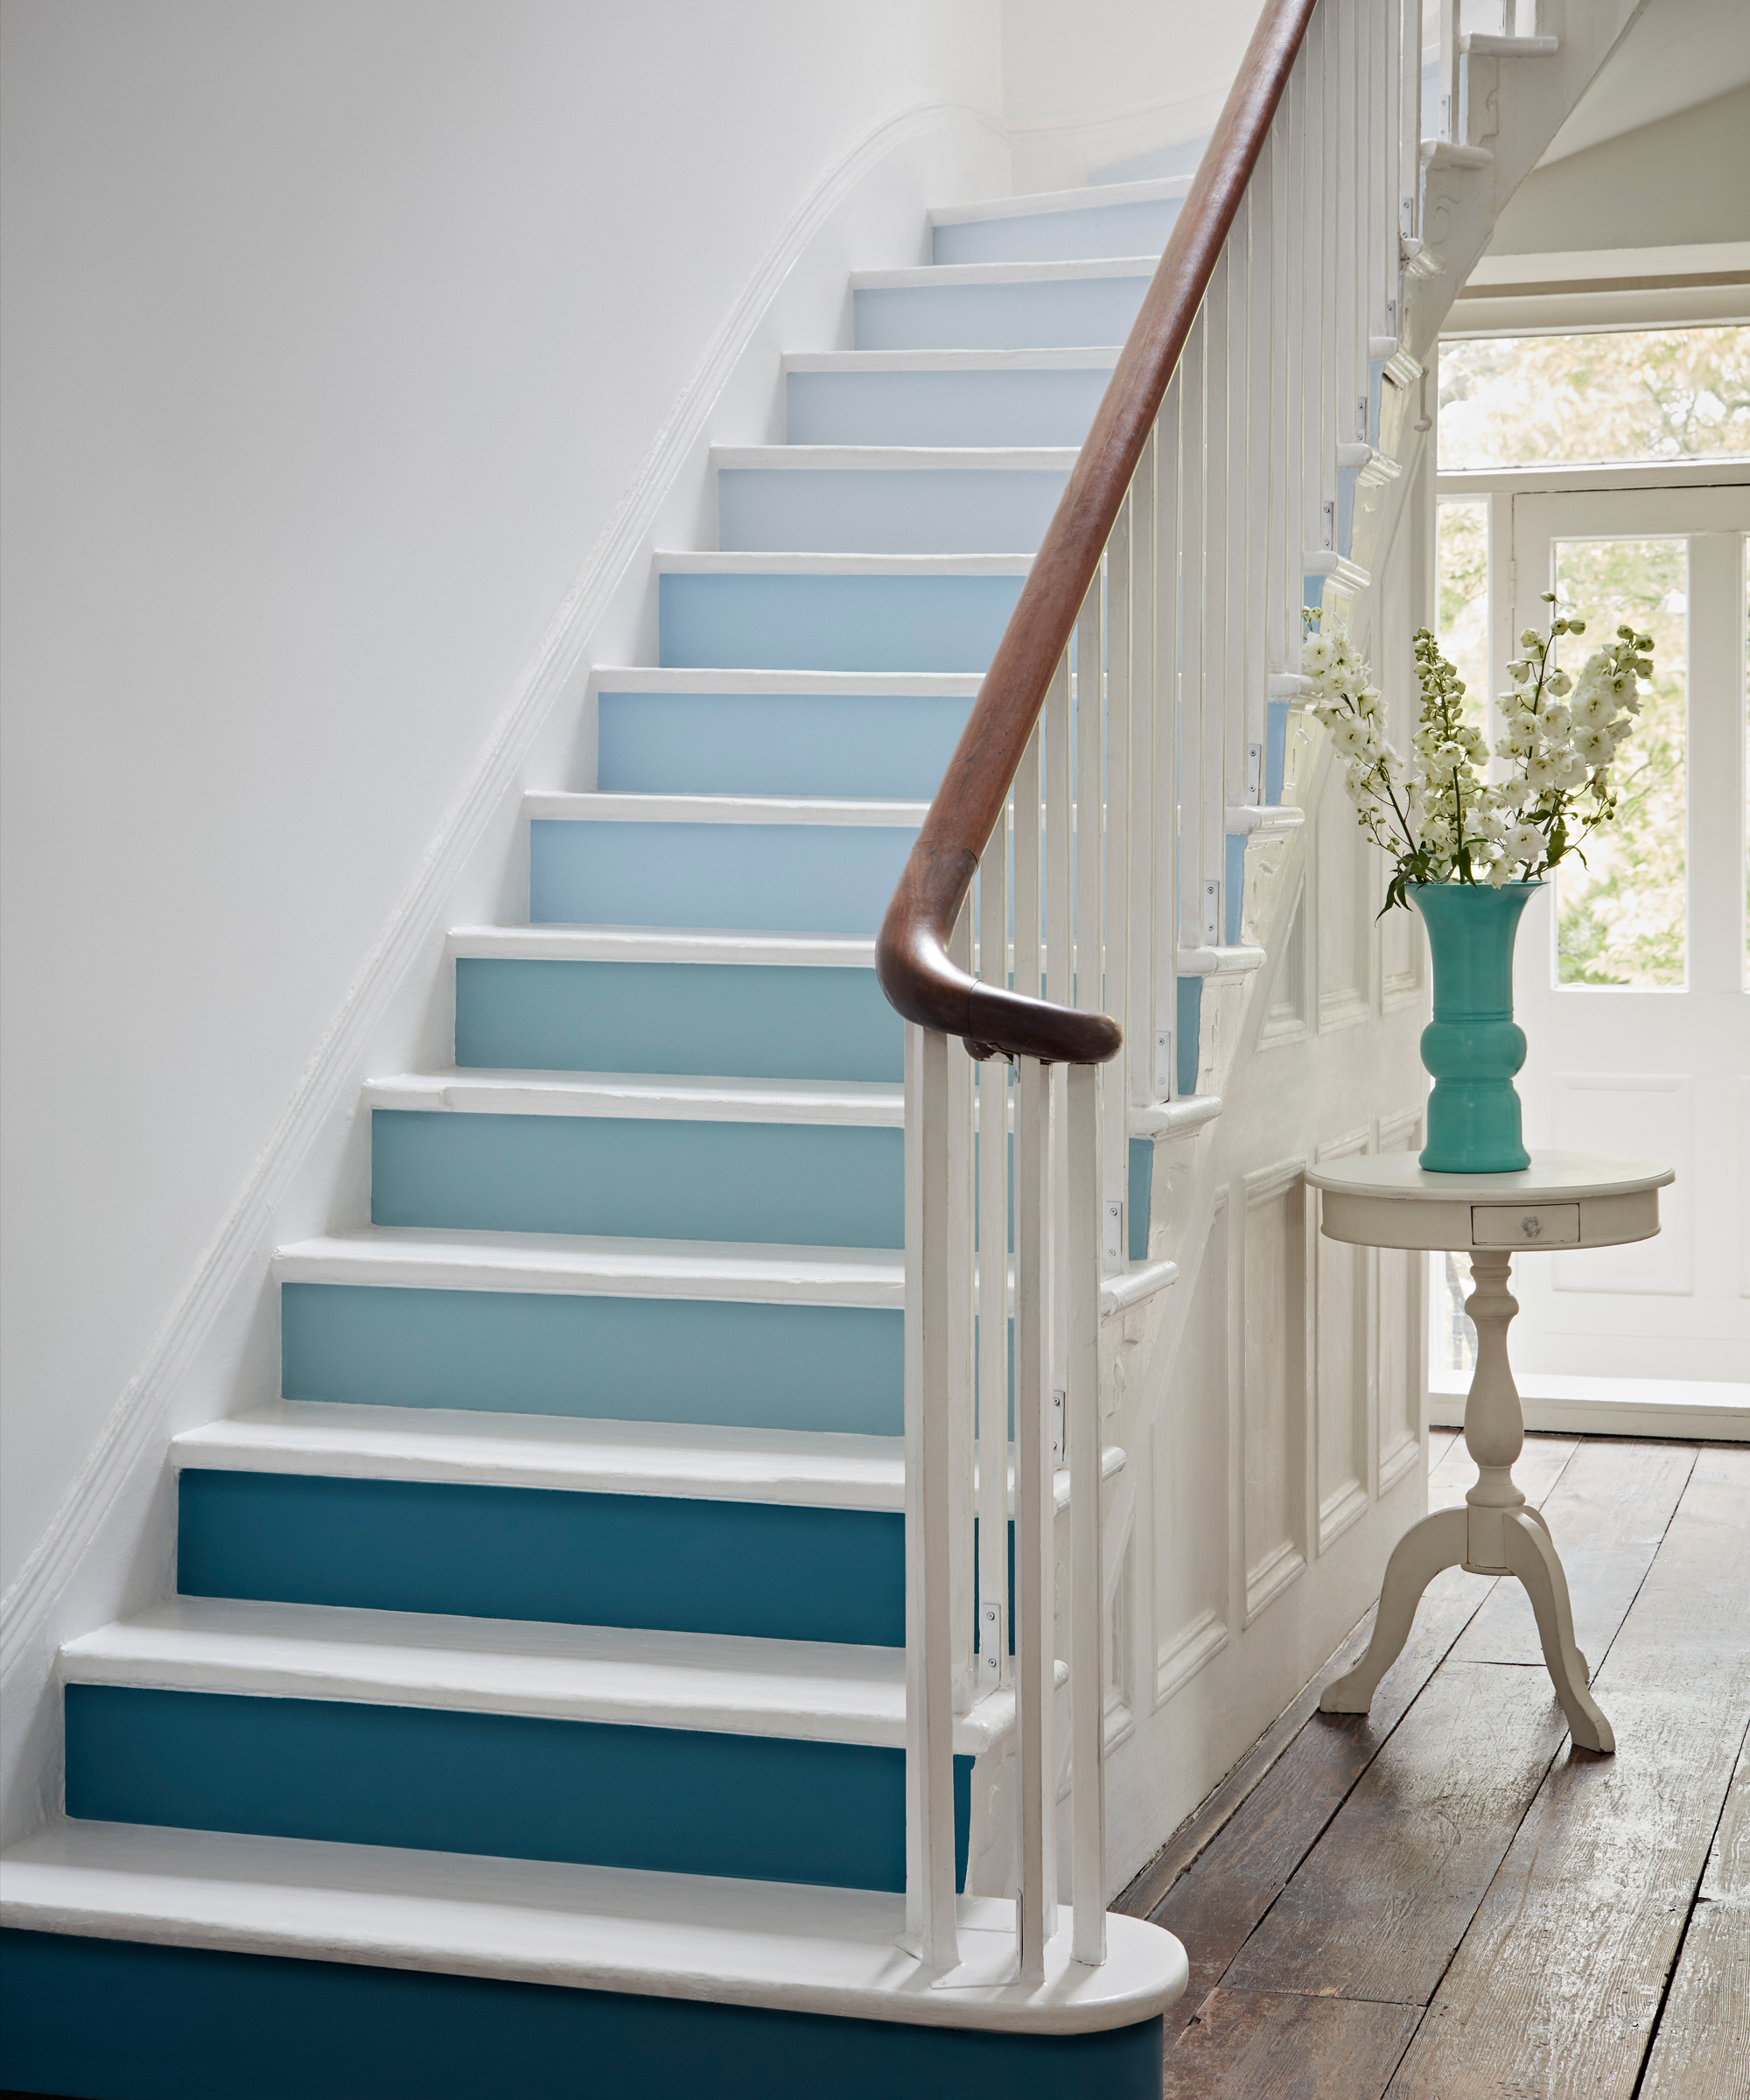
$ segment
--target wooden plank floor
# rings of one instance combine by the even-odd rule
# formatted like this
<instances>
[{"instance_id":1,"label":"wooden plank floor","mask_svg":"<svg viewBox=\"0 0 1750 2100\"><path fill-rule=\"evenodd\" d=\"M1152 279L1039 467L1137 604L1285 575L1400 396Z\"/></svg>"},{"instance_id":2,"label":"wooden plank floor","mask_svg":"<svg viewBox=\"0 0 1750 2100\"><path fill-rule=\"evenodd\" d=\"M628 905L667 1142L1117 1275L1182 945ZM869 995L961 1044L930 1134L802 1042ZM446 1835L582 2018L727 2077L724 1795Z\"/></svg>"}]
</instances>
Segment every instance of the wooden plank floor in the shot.
<instances>
[{"instance_id":1,"label":"wooden plank floor","mask_svg":"<svg viewBox=\"0 0 1750 2100\"><path fill-rule=\"evenodd\" d=\"M1319 1714L1316 1683L1128 1890L1117 1907L1178 1933L1191 1959L1191 1987L1171 2019L1164 2094L1173 2100L1750 2100L1750 1447L1538 1436L1529 1439L1516 1476L1545 1515L1567 1568L1578 1638L1620 1748L1599 1757L1569 1742L1521 1586L1450 1569L1429 1586L1408 1643L1363 1717ZM1430 1508L1459 1504L1475 1472L1454 1432L1431 1437ZM1319 1681L1343 1673L1364 1645L1371 1620L1356 1628Z\"/></svg>"}]
</instances>

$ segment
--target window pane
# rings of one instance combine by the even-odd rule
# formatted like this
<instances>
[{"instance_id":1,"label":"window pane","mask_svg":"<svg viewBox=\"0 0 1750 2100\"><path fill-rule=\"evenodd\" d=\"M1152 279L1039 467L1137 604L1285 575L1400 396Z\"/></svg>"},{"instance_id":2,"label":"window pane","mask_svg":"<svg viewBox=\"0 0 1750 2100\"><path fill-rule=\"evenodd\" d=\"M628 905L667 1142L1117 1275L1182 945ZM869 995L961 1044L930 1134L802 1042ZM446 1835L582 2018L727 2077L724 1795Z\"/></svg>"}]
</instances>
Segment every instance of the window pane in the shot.
<instances>
[{"instance_id":1,"label":"window pane","mask_svg":"<svg viewBox=\"0 0 1750 2100\"><path fill-rule=\"evenodd\" d=\"M1578 462L1750 454L1750 327L1736 326L1655 332L1488 339L1442 343L1439 359L1438 458L1442 470L1479 469L1544 462Z\"/></svg>"},{"instance_id":2,"label":"window pane","mask_svg":"<svg viewBox=\"0 0 1750 2100\"><path fill-rule=\"evenodd\" d=\"M1466 711L1477 727L1486 728L1488 684L1488 508L1485 502L1442 501L1438 508L1438 645L1443 654L1454 664L1466 687Z\"/></svg>"},{"instance_id":3,"label":"window pane","mask_svg":"<svg viewBox=\"0 0 1750 2100\"><path fill-rule=\"evenodd\" d=\"M1654 636L1654 676L1634 729L1613 767L1618 814L1585 843L1585 865L1565 859L1557 870L1558 982L1564 986L1592 985L1649 990L1683 987L1686 969L1686 760L1687 542L1678 537L1640 540L1567 540L1556 542L1556 586L1564 605L1587 618L1587 634L1564 645L1564 667L1572 671L1622 622Z\"/></svg>"}]
</instances>

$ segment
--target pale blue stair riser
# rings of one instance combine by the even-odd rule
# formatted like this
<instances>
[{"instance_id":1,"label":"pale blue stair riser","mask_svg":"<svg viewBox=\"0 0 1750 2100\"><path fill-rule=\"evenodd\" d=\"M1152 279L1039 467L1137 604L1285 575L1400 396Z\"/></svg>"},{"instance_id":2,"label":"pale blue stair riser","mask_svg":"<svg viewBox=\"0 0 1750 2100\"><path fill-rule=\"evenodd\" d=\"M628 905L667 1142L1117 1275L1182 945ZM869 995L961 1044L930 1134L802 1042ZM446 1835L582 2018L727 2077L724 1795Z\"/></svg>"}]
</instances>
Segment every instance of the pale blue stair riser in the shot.
<instances>
[{"instance_id":1,"label":"pale blue stair riser","mask_svg":"<svg viewBox=\"0 0 1750 2100\"><path fill-rule=\"evenodd\" d=\"M232 1695L77 1683L66 1687L66 1810L72 1817L838 1886L904 1889L904 1749L896 1747L363 1702ZM958 1876L963 1880L970 1820L971 1757L955 1758Z\"/></svg>"},{"instance_id":2,"label":"pale blue stair riser","mask_svg":"<svg viewBox=\"0 0 1750 2100\"><path fill-rule=\"evenodd\" d=\"M970 710L971 700L959 696L657 693L602 691L598 696L598 787L606 792L793 795L823 798L926 801L934 796Z\"/></svg>"},{"instance_id":3,"label":"pale blue stair riser","mask_svg":"<svg viewBox=\"0 0 1750 2100\"><path fill-rule=\"evenodd\" d=\"M1181 207L1182 199L1130 200L1102 206L940 224L933 228L932 260L935 264L1069 260L1159 255Z\"/></svg>"},{"instance_id":4,"label":"pale blue stair riser","mask_svg":"<svg viewBox=\"0 0 1750 2100\"><path fill-rule=\"evenodd\" d=\"M503 1619L897 1647L904 1644L903 1516L900 1513L663 1495L612 1494L461 1482L430 1482L185 1469L178 1479L178 1583L181 1594Z\"/></svg>"},{"instance_id":5,"label":"pale blue stair riser","mask_svg":"<svg viewBox=\"0 0 1750 2100\"><path fill-rule=\"evenodd\" d=\"M465 1068L891 1082L903 1079L903 1024L880 992L872 968L464 958L456 962L456 1062Z\"/></svg>"},{"instance_id":6,"label":"pale blue stair riser","mask_svg":"<svg viewBox=\"0 0 1750 2100\"><path fill-rule=\"evenodd\" d=\"M935 446L1082 445L1110 378L1110 370L1092 367L1037 369L897 371L797 371L787 379L787 439L791 444Z\"/></svg>"},{"instance_id":7,"label":"pale blue stair riser","mask_svg":"<svg viewBox=\"0 0 1750 2100\"><path fill-rule=\"evenodd\" d=\"M1247 834L1235 832L1227 834L1225 839L1223 896L1224 941L1230 947L1240 942L1242 914Z\"/></svg>"},{"instance_id":8,"label":"pale blue stair riser","mask_svg":"<svg viewBox=\"0 0 1750 2100\"><path fill-rule=\"evenodd\" d=\"M718 545L721 550L914 554L1031 553L1037 549L1067 482L1067 471L890 468L850 469L723 468L718 471Z\"/></svg>"},{"instance_id":9,"label":"pale blue stair riser","mask_svg":"<svg viewBox=\"0 0 1750 2100\"><path fill-rule=\"evenodd\" d=\"M283 1391L286 1399L627 1420L898 1435L903 1433L903 1315L898 1309L557 1292L436 1289L288 1282L280 1290Z\"/></svg>"},{"instance_id":10,"label":"pale blue stair riser","mask_svg":"<svg viewBox=\"0 0 1750 2100\"><path fill-rule=\"evenodd\" d=\"M1017 601L1024 578L1019 575L845 575L802 573L665 573L659 578L660 662L670 668L855 671L984 672Z\"/></svg>"},{"instance_id":11,"label":"pale blue stair riser","mask_svg":"<svg viewBox=\"0 0 1750 2100\"><path fill-rule=\"evenodd\" d=\"M915 828L886 825L704 823L542 819L530 823L530 922L701 928L873 936L915 838Z\"/></svg>"},{"instance_id":12,"label":"pale blue stair riser","mask_svg":"<svg viewBox=\"0 0 1750 2100\"><path fill-rule=\"evenodd\" d=\"M377 1110L372 1118L372 1217L380 1224L849 1247L904 1246L903 1133L900 1129L795 1124Z\"/></svg>"},{"instance_id":13,"label":"pale blue stair riser","mask_svg":"<svg viewBox=\"0 0 1750 2100\"><path fill-rule=\"evenodd\" d=\"M853 293L854 346L860 350L1068 348L1122 345L1128 336L1150 281L1145 276L1114 276L1003 284L928 285L859 290Z\"/></svg>"},{"instance_id":14,"label":"pale blue stair riser","mask_svg":"<svg viewBox=\"0 0 1750 2100\"><path fill-rule=\"evenodd\" d=\"M1271 700L1266 705L1266 735L1264 761L1264 801L1267 805L1278 806L1281 804L1285 776L1286 748L1290 709L1289 702Z\"/></svg>"},{"instance_id":15,"label":"pale blue stair riser","mask_svg":"<svg viewBox=\"0 0 1750 2100\"><path fill-rule=\"evenodd\" d=\"M509 2099L506 2067L514 2064L515 2100L666 2100L667 2095L710 2095L710 2100L958 2100L981 2090L1011 2100L1158 2100L1163 2081L1163 2018L1068 2037L903 2024L428 1972L48 1934L4 1935L6 2017L0 2020L0 2083L16 2091L77 2091L123 2100L370 2100L414 2094L421 2100Z\"/></svg>"}]
</instances>

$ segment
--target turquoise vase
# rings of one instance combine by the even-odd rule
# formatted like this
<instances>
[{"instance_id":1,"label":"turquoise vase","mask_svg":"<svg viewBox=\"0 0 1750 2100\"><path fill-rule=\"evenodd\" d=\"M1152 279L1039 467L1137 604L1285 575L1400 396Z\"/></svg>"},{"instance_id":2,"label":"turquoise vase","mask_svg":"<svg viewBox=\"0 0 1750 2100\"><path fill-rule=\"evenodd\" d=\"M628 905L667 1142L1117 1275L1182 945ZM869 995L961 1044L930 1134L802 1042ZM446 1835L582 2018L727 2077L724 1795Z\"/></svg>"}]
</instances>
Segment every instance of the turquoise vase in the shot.
<instances>
[{"instance_id":1,"label":"turquoise vase","mask_svg":"<svg viewBox=\"0 0 1750 2100\"><path fill-rule=\"evenodd\" d=\"M1497 887L1455 883L1410 886L1407 893L1426 928L1433 970L1433 1018L1420 1037L1421 1058L1435 1085L1427 1104L1427 1141L1418 1158L1423 1169L1451 1172L1502 1172L1525 1169L1530 1162L1522 1138L1521 1103L1512 1082L1526 1058L1527 1038L1512 1019L1513 948L1521 914L1540 882L1510 884Z\"/></svg>"}]
</instances>

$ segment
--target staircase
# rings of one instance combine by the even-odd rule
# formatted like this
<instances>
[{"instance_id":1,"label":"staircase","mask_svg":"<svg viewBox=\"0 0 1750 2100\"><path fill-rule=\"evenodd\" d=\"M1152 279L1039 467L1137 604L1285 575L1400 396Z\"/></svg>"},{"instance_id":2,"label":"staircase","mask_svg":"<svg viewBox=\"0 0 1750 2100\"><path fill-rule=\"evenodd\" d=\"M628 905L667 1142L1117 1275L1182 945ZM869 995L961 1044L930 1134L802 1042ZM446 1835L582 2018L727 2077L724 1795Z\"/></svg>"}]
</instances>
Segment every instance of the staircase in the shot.
<instances>
[{"instance_id":1,"label":"staircase","mask_svg":"<svg viewBox=\"0 0 1750 2100\"><path fill-rule=\"evenodd\" d=\"M942 2095L987 2078L1005 2093L1158 2094L1164 2012L1186 1985L1185 1952L1155 1927L1112 1915L1090 1784L1103 1765L1104 1670L1087 1628L1054 1644L1027 1557L1066 1508L1097 1559L1102 1480L1123 1488L1136 1409L1085 1408L1042 1460L997 1349L974 1374L986 1407L951 1459L967 1536L949 1546L957 1601L996 1606L978 1648L966 1611L932 1707L920 1624L932 1525L907 1386L930 1153L919 1121L920 1046L876 983L876 934L1192 184L1175 177L935 212L929 264L853 276L854 348L786 358L787 444L718 450L717 546L658 556L659 662L592 673L593 780L526 797L528 922L453 932L454 1066L370 1084L370 1220L279 1250L281 1398L178 1436L176 1594L64 1648L65 1815L4 1858L7 1991L0 2083L94 2097L624 2093ZM1120 1315L1152 1314L1200 1250L1210 1190L1156 1202L1157 1146L1198 1144L1222 1113L1212 985L1242 998L1287 920L1288 889L1247 892L1250 849L1293 844L1317 754L1292 752L1291 610L1364 592L1355 492L1390 482L1418 371L1379 320L1355 345L1363 424L1311 438L1295 522L1290 590L1231 714L1185 715L1164 970L1126 978L1122 1015L1134 1048L1104 1101L1097 1190L1115 1200L1090 1276L1103 1392ZM961 1173L1004 1204L1001 1155L1029 1097L960 1057ZM1045 1884L1062 1763L1049 1731L1066 1678L1083 1690L1075 1726L1076 1935L1055 1932ZM1108 551L1075 662L1118 672L1117 558ZM987 1259L961 1339L1027 1319L1025 1280ZM1003 986L1045 962L1020 914L986 962ZM1068 755L1049 725L1067 794L1037 785L1046 840L1067 836ZM1018 822L998 898L1042 879ZM1102 972L1086 964L1047 996L1097 1006ZM1015 1837L1017 1769L1044 1805ZM949 1875L948 1934L920 1880ZM1224 346L1208 309L1197 357Z\"/></svg>"}]
</instances>

